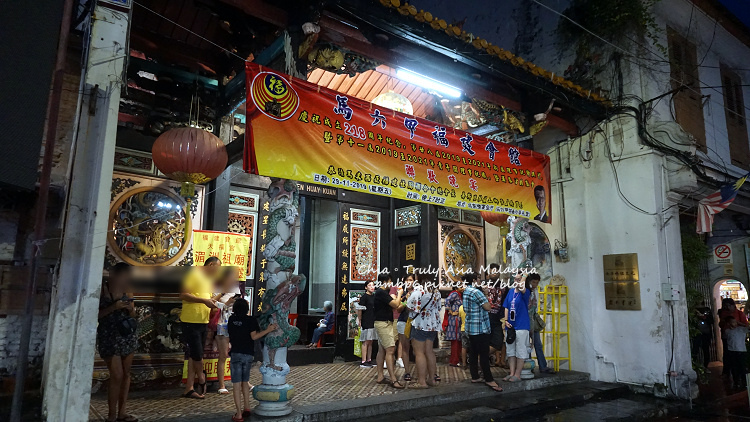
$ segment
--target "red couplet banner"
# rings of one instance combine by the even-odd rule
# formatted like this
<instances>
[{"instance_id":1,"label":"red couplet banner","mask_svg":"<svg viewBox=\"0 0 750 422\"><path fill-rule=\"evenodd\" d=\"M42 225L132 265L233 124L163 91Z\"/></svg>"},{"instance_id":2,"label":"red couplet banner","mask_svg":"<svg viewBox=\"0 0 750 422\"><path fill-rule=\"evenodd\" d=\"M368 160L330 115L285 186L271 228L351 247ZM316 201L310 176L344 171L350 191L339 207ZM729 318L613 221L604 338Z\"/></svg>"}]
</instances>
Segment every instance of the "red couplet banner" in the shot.
<instances>
[{"instance_id":1,"label":"red couplet banner","mask_svg":"<svg viewBox=\"0 0 750 422\"><path fill-rule=\"evenodd\" d=\"M550 159L546 155L489 139L385 108L248 62L247 67L247 125L244 163L245 171L266 176L283 178L410 200L472 210L496 212L550 222Z\"/></svg>"}]
</instances>

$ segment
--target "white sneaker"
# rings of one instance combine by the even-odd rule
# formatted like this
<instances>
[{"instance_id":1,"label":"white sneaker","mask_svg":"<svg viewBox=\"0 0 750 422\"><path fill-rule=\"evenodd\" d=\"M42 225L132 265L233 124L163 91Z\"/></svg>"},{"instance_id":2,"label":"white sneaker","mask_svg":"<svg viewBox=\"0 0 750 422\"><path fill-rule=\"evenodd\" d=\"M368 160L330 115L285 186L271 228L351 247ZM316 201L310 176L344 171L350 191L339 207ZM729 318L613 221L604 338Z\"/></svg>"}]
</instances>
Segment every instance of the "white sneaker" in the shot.
<instances>
[{"instance_id":1,"label":"white sneaker","mask_svg":"<svg viewBox=\"0 0 750 422\"><path fill-rule=\"evenodd\" d=\"M400 368L404 368L404 366L402 358L398 358L396 362L396 366Z\"/></svg>"}]
</instances>

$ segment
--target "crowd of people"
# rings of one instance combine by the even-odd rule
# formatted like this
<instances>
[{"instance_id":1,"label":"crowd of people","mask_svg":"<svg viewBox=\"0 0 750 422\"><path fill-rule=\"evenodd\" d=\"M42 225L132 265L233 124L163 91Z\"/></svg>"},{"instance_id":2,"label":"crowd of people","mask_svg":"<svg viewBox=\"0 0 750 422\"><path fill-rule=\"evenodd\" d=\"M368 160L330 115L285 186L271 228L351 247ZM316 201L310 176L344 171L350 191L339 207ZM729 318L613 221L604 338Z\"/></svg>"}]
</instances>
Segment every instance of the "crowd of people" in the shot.
<instances>
[{"instance_id":1,"label":"crowd of people","mask_svg":"<svg viewBox=\"0 0 750 422\"><path fill-rule=\"evenodd\" d=\"M225 384L225 373L226 361L230 357L230 378L233 385L233 395L236 411L231 420L240 422L250 415L250 393L253 387L250 383L250 373L255 354L255 342L276 329L273 323L264 330L260 329L257 319L250 315L250 304L241 296L236 269L232 267L222 267L219 258L209 257L203 266L190 271L184 281L180 295L182 306L180 314L180 328L187 361L187 376L182 396L191 399L204 399L207 392L207 377L203 363L204 352L208 348L218 353L217 377L219 394L230 394ZM103 283L99 309L97 333L97 345L99 354L106 363L110 374L108 390L108 412L107 421L138 422L137 418L125 412L130 383L130 369L137 344L135 312L132 289L129 283L131 268L128 264L120 263L110 270L108 281Z\"/></svg>"},{"instance_id":2,"label":"crowd of people","mask_svg":"<svg viewBox=\"0 0 750 422\"><path fill-rule=\"evenodd\" d=\"M548 372L540 341L536 291L540 278L538 274L518 275L512 288L498 286L499 265L492 265L488 279L481 283L475 273L464 274L462 284L454 287L443 303L442 295L430 275L422 275L417 281L412 273L396 284L388 273L379 274L377 281L367 283L366 292L358 301L358 320L362 359L359 365L364 368L377 367L375 382L399 389L410 388L427 389L441 382L437 369L435 346L440 331L451 345L450 365L470 370L472 383L483 383L496 392L504 391L493 378L490 363L510 369L503 381L518 382L533 343L541 371ZM184 281L180 295L182 306L180 316L182 339L188 364L182 398L203 400L207 392L207 377L203 362L204 352L208 349L218 354L217 377L219 394L231 394L225 383L226 360L230 357L230 375L236 412L232 417L233 422L241 422L250 415L250 373L256 354L255 343L277 328L273 323L262 331L256 318L250 315L250 304L242 297L234 267L222 267L219 258L209 257L203 266L190 271ZM127 413L127 400L130 384L130 369L137 344L135 310L130 280L131 266L123 263L116 265L103 285L98 316L97 343L99 354L106 363L110 374L107 421L137 422L137 418ZM308 347L314 347L321 335L332 329L335 323L334 304L328 301L324 303L325 317L318 323ZM728 322L727 341L734 345L732 332L736 323ZM406 368L402 379L396 373L396 367ZM377 343L376 363L371 361ZM409 360L413 352L414 366ZM747 325L746 319L739 324Z\"/></svg>"},{"instance_id":3,"label":"crowd of people","mask_svg":"<svg viewBox=\"0 0 750 422\"><path fill-rule=\"evenodd\" d=\"M412 273L396 284L388 273L379 274L377 282L367 282L365 293L356 301L361 351L360 368L377 368L376 382L398 389L409 388L424 389L436 386L441 380L438 374L434 347L440 331L444 333L444 339L451 343L449 365L469 369L472 383L483 383L499 393L502 389L493 378L491 370L492 364L509 369L509 374L502 381L518 382L525 362L534 347L541 372L551 373L544 356L540 332L544 327L543 319L537 313L540 276L534 273L517 276L513 288L501 287L499 280L499 265L492 264L486 281L481 282L475 273L464 274L461 283L454 283L443 304L442 295L430 275L421 275L417 281ZM378 345L377 362L373 363L372 354L376 341ZM395 372L396 367L405 368L403 378L399 379ZM414 367L410 365L410 348L414 356Z\"/></svg>"}]
</instances>

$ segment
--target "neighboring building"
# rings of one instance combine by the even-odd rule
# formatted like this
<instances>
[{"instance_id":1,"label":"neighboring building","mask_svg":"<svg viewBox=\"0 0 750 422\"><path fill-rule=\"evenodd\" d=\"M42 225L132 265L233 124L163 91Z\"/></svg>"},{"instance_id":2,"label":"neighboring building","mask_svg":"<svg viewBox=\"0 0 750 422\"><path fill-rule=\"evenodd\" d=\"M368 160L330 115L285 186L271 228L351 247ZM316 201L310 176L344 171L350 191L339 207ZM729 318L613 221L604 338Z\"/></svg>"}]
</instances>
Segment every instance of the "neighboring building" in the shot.
<instances>
[{"instance_id":1,"label":"neighboring building","mask_svg":"<svg viewBox=\"0 0 750 422\"><path fill-rule=\"evenodd\" d=\"M490 41L588 88L601 87L612 102L607 120L578 122L584 136L569 139L534 137L534 148L550 155L553 165L553 224L545 228L550 240L567 251L569 262L554 261L554 273L565 277L569 287L571 311L570 339L573 368L591 373L592 379L628 383L659 395L689 396L693 378L687 322L686 295L696 289L716 312L722 292L740 299L741 308L748 296L738 285L748 286L748 187L743 188L732 205L716 216L713 235L704 237L712 256L717 245L730 245L733 264L717 264L713 257L699 263L701 278L684 283L681 232L694 236L698 201L717 190L720 184L732 182L748 172L747 86L750 75L750 30L719 1L675 0L657 1L654 10L623 10L625 2L594 2L579 0L551 3L531 0L506 2L496 12L512 17L499 23L489 18L482 2L444 3L433 7L434 13L447 16L489 36ZM603 255L638 253L640 311L607 309ZM677 300L664 300L664 283L673 284ZM712 360L722 357L717 333L718 348L712 348ZM416 2L417 7L428 7L427 2ZM620 19L625 11L631 18Z\"/></svg>"}]
</instances>

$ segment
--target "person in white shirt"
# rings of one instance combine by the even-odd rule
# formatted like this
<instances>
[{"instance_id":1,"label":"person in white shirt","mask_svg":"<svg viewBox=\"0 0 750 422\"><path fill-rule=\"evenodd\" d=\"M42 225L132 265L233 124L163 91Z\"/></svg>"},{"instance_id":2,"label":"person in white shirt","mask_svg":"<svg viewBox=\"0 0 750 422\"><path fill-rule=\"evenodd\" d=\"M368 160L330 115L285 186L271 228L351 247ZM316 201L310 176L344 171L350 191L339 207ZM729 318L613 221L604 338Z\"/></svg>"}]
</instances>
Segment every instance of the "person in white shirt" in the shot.
<instances>
[{"instance_id":1,"label":"person in white shirt","mask_svg":"<svg viewBox=\"0 0 750 422\"><path fill-rule=\"evenodd\" d=\"M230 394L225 385L225 375L226 363L230 346L228 330L227 329L228 320L232 313L232 307L236 299L241 297L238 278L238 272L236 267L226 267L218 284L219 292L212 297L216 301L220 313L215 341L219 354L218 361L217 374L219 386L218 394Z\"/></svg>"},{"instance_id":2,"label":"person in white shirt","mask_svg":"<svg viewBox=\"0 0 750 422\"><path fill-rule=\"evenodd\" d=\"M729 366L735 388L746 388L746 367L747 351L745 342L748 331L748 327L744 326L740 326L735 318L730 316L726 318L727 327L725 330L725 336L727 340Z\"/></svg>"}]
</instances>

